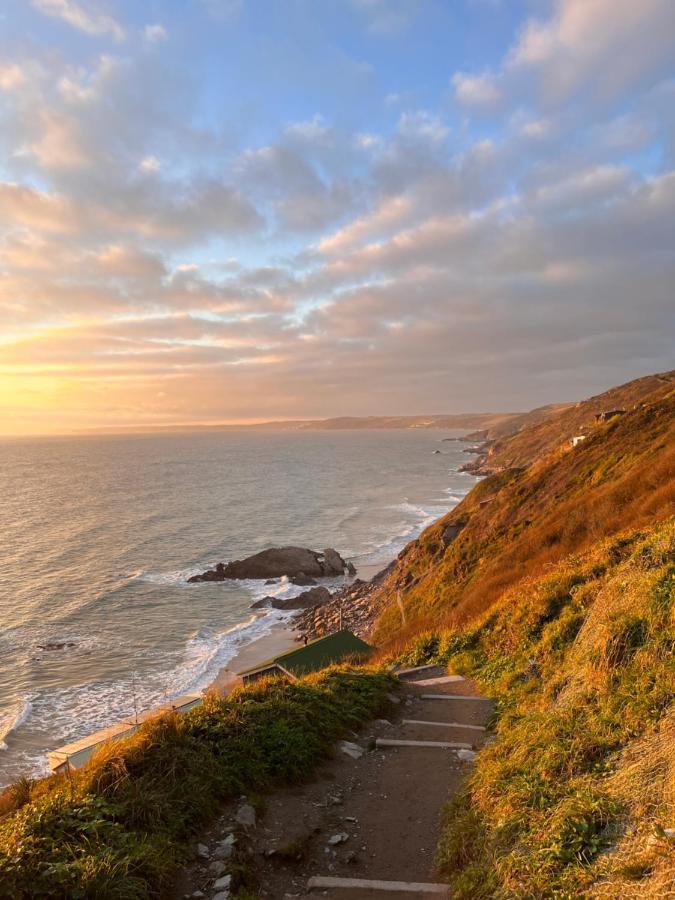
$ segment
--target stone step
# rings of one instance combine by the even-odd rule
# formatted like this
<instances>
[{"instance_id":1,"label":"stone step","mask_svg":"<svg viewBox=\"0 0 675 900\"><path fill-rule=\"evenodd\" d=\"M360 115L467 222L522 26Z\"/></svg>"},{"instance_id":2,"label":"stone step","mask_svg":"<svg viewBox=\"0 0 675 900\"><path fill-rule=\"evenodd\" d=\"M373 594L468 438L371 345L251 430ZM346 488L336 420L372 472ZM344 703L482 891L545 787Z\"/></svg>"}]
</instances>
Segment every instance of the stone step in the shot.
<instances>
[{"instance_id":1,"label":"stone step","mask_svg":"<svg viewBox=\"0 0 675 900\"><path fill-rule=\"evenodd\" d=\"M401 721L397 731L389 730L380 735L386 738L398 738L408 740L421 740L444 741L482 745L486 737L486 733L445 724L441 722L426 720L410 720L406 719Z\"/></svg>"},{"instance_id":2,"label":"stone step","mask_svg":"<svg viewBox=\"0 0 675 900\"><path fill-rule=\"evenodd\" d=\"M422 700L444 700L448 701L453 700L461 701L490 702L487 698L478 696L435 693L429 694L421 694L420 696Z\"/></svg>"},{"instance_id":3,"label":"stone step","mask_svg":"<svg viewBox=\"0 0 675 900\"><path fill-rule=\"evenodd\" d=\"M469 725L482 727L487 725L492 707L491 702L458 702L454 704L443 703L433 699L429 700L418 697L411 705L402 711L406 718L425 721L450 720L458 726ZM460 739L466 739L466 731Z\"/></svg>"},{"instance_id":4,"label":"stone step","mask_svg":"<svg viewBox=\"0 0 675 900\"><path fill-rule=\"evenodd\" d=\"M464 742L457 742L418 740L394 739L376 738L376 749L383 749L389 747L413 747L443 749L459 749L472 750L472 744Z\"/></svg>"},{"instance_id":5,"label":"stone step","mask_svg":"<svg viewBox=\"0 0 675 900\"><path fill-rule=\"evenodd\" d=\"M440 676L418 679L412 682L411 685L415 687L426 687L439 686L447 684L462 682L466 680L462 675L444 675Z\"/></svg>"},{"instance_id":6,"label":"stone step","mask_svg":"<svg viewBox=\"0 0 675 900\"><path fill-rule=\"evenodd\" d=\"M415 898L429 897L450 898L450 889L448 885L429 883L392 881L358 878L344 878L328 876L316 876L309 879L307 889L311 893L327 892L325 896L350 900L378 900L390 897L400 900L415 900Z\"/></svg>"},{"instance_id":7,"label":"stone step","mask_svg":"<svg viewBox=\"0 0 675 900\"><path fill-rule=\"evenodd\" d=\"M402 725L429 726L448 728L466 729L481 732L486 732L486 727L481 725L476 725L454 722L444 722L410 719L402 719Z\"/></svg>"},{"instance_id":8,"label":"stone step","mask_svg":"<svg viewBox=\"0 0 675 900\"><path fill-rule=\"evenodd\" d=\"M442 675L446 674L446 669L442 666L435 664L426 665L396 670L394 673L400 680L413 682L420 678L427 678L433 675Z\"/></svg>"}]
</instances>

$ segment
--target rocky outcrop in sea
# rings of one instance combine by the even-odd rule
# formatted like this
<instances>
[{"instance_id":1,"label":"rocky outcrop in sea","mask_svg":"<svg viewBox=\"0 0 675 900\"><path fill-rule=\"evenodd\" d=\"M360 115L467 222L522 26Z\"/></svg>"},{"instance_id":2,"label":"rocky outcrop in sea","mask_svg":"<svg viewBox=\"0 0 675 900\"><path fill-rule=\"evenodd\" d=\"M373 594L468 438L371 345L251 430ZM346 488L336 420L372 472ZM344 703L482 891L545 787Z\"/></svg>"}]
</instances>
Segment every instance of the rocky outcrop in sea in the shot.
<instances>
[{"instance_id":1,"label":"rocky outcrop in sea","mask_svg":"<svg viewBox=\"0 0 675 900\"><path fill-rule=\"evenodd\" d=\"M231 580L264 580L286 577L298 583L312 583L311 579L323 577L338 577L346 574L355 575L353 564L346 562L337 551L331 548L320 551L291 546L287 547L267 549L242 560L235 560L228 563L220 563L214 568L188 578L189 583Z\"/></svg>"},{"instance_id":2,"label":"rocky outcrop in sea","mask_svg":"<svg viewBox=\"0 0 675 900\"><path fill-rule=\"evenodd\" d=\"M317 586L294 597L281 598L279 597L267 596L253 603L251 609L261 609L270 608L282 610L306 610L321 606L329 602L332 598L331 592L326 588L322 586Z\"/></svg>"}]
</instances>

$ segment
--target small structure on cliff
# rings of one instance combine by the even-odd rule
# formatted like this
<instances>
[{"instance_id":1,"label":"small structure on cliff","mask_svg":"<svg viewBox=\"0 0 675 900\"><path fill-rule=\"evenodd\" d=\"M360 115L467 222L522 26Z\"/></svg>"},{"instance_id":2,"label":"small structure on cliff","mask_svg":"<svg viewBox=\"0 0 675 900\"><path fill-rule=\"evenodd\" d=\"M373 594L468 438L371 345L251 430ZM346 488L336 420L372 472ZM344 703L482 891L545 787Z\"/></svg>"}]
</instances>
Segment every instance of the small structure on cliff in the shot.
<instances>
[{"instance_id":1,"label":"small structure on cliff","mask_svg":"<svg viewBox=\"0 0 675 900\"><path fill-rule=\"evenodd\" d=\"M332 634L317 639L304 646L283 653L243 672L238 673L246 685L263 677L278 676L293 680L353 657L363 658L371 653L372 647L346 628Z\"/></svg>"},{"instance_id":2,"label":"small structure on cliff","mask_svg":"<svg viewBox=\"0 0 675 900\"><path fill-rule=\"evenodd\" d=\"M48 753L48 763L52 773L66 773L71 770L78 769L88 762L94 754L106 744L128 737L137 731L143 723L168 712L183 713L202 703L202 695L184 695L159 708L131 716L121 722L98 731L78 740L60 747Z\"/></svg>"},{"instance_id":3,"label":"small structure on cliff","mask_svg":"<svg viewBox=\"0 0 675 900\"><path fill-rule=\"evenodd\" d=\"M624 415L627 411L624 409L612 409L595 414L595 422L598 424L603 423L609 421L614 418Z\"/></svg>"}]
</instances>

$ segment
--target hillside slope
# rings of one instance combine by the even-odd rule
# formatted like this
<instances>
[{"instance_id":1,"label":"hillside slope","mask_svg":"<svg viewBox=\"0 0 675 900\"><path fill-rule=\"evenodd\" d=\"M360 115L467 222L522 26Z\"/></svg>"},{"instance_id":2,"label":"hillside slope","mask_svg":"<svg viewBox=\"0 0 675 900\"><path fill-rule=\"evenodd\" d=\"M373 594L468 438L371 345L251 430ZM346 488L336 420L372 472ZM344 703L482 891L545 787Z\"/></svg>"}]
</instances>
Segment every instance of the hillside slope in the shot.
<instances>
[{"instance_id":1,"label":"hillside slope","mask_svg":"<svg viewBox=\"0 0 675 900\"><path fill-rule=\"evenodd\" d=\"M544 452L526 467L510 467L481 481L461 504L405 548L393 570L372 595L372 604L382 610L375 633L380 642L402 641L426 627L472 619L491 606L507 590L527 575L540 573L544 567L624 529L662 520L675 512L675 392L671 376L654 376L589 401L503 441L503 453L539 438L545 430ZM591 428L585 441L572 449L567 440L560 444L561 420L568 419L568 425L594 418L595 411L617 397L639 397L639 401L623 415Z\"/></svg>"},{"instance_id":2,"label":"hillside slope","mask_svg":"<svg viewBox=\"0 0 675 900\"><path fill-rule=\"evenodd\" d=\"M490 465L498 471L480 482L457 508L408 546L372 597L380 616L375 630L388 659L404 665L435 663L472 678L495 702L495 741L480 753L465 791L448 805L436 862L459 900L595 897L675 898L675 380L670 372L629 383L491 443ZM596 414L621 407L624 413L598 422ZM573 447L569 439L580 432L587 438Z\"/></svg>"},{"instance_id":3,"label":"hillside slope","mask_svg":"<svg viewBox=\"0 0 675 900\"><path fill-rule=\"evenodd\" d=\"M670 521L595 544L586 554L573 556L509 590L491 612L469 626L429 632L415 639L397 661L410 665L439 662L475 679L484 692L494 697L497 707L495 740L480 753L464 793L449 804L436 860L458 900L561 897L660 898L675 897L675 519Z\"/></svg>"},{"instance_id":4,"label":"hillside slope","mask_svg":"<svg viewBox=\"0 0 675 900\"><path fill-rule=\"evenodd\" d=\"M505 430L497 427L487 431L490 443L484 458L484 464L487 469L495 471L503 468L528 466L545 454L551 452L576 435L593 433L595 426L595 416L611 410L632 410L638 405L646 401L653 402L660 397L666 396L675 386L675 371L644 377L610 389L585 401L535 410L523 417L513 416Z\"/></svg>"},{"instance_id":5,"label":"hillside slope","mask_svg":"<svg viewBox=\"0 0 675 900\"><path fill-rule=\"evenodd\" d=\"M566 403L550 404L536 408L525 413L511 414L503 419L486 423L484 429L466 435L467 440L485 440L492 442L508 437L543 422L554 419L576 404L570 402Z\"/></svg>"}]
</instances>

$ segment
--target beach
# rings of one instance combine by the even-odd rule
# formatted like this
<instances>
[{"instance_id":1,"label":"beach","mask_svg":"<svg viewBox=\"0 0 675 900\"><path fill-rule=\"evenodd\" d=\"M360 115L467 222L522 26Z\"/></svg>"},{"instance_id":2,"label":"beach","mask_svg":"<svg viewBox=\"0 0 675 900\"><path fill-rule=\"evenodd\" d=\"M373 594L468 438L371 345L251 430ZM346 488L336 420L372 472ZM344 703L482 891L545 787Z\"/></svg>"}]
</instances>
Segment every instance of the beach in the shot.
<instances>
[{"instance_id":1,"label":"beach","mask_svg":"<svg viewBox=\"0 0 675 900\"><path fill-rule=\"evenodd\" d=\"M242 647L230 661L221 669L216 677L206 689L205 693L214 691L223 696L230 692L239 682L239 673L262 663L295 647L301 635L293 626L292 621L275 624L270 632Z\"/></svg>"}]
</instances>

